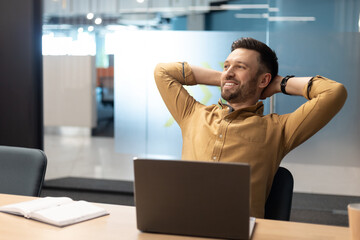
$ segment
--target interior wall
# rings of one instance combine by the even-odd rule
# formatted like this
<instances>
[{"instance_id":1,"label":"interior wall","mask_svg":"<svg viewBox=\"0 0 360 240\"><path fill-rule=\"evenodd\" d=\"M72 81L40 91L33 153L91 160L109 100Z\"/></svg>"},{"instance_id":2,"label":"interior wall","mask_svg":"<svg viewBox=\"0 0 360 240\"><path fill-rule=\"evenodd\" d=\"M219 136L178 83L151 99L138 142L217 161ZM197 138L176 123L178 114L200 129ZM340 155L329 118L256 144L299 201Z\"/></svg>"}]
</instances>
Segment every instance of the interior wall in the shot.
<instances>
[{"instance_id":1,"label":"interior wall","mask_svg":"<svg viewBox=\"0 0 360 240\"><path fill-rule=\"evenodd\" d=\"M358 67L360 63L360 43L359 22L360 2L355 0L338 0L316 1L306 0L301 2L293 0L271 0L272 5L281 9L277 16L292 16L315 17L314 21L269 21L269 45L276 50L279 58L280 74L284 75L293 74L297 76L313 76L319 74L344 84L347 89L348 97L344 106L335 118L327 125L310 139L286 156L282 164L291 170L295 179L295 191L299 192L350 195L360 196L360 187L357 183L360 179L360 163L359 159L360 149L360 129L358 123L360 115L359 107L360 100L358 93L360 89L359 81L360 71ZM307 100L300 98L290 98L280 94L276 99L276 111L281 114L293 111L299 105Z\"/></svg>"},{"instance_id":2,"label":"interior wall","mask_svg":"<svg viewBox=\"0 0 360 240\"><path fill-rule=\"evenodd\" d=\"M1 32L0 41L0 109L1 114L0 119L0 145L5 145L27 147L43 149L43 120L42 97L42 51L41 47L42 25L42 21L41 0L15 0L13 1L0 1L0 28Z\"/></svg>"},{"instance_id":3,"label":"interior wall","mask_svg":"<svg viewBox=\"0 0 360 240\"><path fill-rule=\"evenodd\" d=\"M360 128L358 122L360 115L359 105L360 101L358 93L360 89L359 81L360 71L357 66L360 66L360 33L329 33L316 36L299 33L287 34L278 32L270 34L271 46L276 49L280 60L280 75L286 75L293 74L297 76L308 76L321 75L342 83L346 87L348 94L346 103L337 115L322 129L307 141L287 155L283 161L283 166L287 166L293 173L295 177L295 190L299 192L309 192L360 196L360 188L358 184L353 184L360 180L360 163L359 159L360 153ZM278 93L276 100L276 111L280 114L291 112L306 100L299 97L290 97Z\"/></svg>"}]
</instances>

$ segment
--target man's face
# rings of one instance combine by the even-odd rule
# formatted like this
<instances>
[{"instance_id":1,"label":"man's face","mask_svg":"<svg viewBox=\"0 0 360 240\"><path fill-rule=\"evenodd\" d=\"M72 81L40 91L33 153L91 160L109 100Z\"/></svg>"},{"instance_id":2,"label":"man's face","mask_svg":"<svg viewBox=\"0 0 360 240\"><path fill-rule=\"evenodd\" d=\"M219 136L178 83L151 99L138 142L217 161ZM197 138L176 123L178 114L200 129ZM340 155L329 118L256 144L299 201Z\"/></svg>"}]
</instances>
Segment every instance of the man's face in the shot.
<instances>
[{"instance_id":1,"label":"man's face","mask_svg":"<svg viewBox=\"0 0 360 240\"><path fill-rule=\"evenodd\" d=\"M257 79L256 79L259 68L259 53L253 50L240 48L233 50L227 58L224 64L224 69L221 76L221 97L230 103L235 103L244 102L254 97L257 90Z\"/></svg>"}]
</instances>

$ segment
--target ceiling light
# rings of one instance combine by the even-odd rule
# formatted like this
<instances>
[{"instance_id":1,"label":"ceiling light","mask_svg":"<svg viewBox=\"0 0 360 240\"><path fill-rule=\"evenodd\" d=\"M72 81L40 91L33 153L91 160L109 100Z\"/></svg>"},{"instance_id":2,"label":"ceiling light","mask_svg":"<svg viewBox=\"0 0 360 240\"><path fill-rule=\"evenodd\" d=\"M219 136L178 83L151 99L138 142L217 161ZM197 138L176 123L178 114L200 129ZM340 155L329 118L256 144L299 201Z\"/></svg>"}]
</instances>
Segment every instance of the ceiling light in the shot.
<instances>
[{"instance_id":1,"label":"ceiling light","mask_svg":"<svg viewBox=\"0 0 360 240\"><path fill-rule=\"evenodd\" d=\"M301 22L305 22L316 21L316 18L314 17L306 17L288 16L270 16L268 17L269 21L274 22L292 21Z\"/></svg>"},{"instance_id":2,"label":"ceiling light","mask_svg":"<svg viewBox=\"0 0 360 240\"><path fill-rule=\"evenodd\" d=\"M269 9L269 5L267 4L224 4L219 6L224 10L235 10L252 9Z\"/></svg>"},{"instance_id":3,"label":"ceiling light","mask_svg":"<svg viewBox=\"0 0 360 240\"><path fill-rule=\"evenodd\" d=\"M89 32L91 32L95 29L94 28L93 26L89 26L88 29Z\"/></svg>"},{"instance_id":4,"label":"ceiling light","mask_svg":"<svg viewBox=\"0 0 360 240\"><path fill-rule=\"evenodd\" d=\"M302 17L292 16L268 16L270 15L266 13L260 14L242 14L238 13L233 15L236 18L257 18L262 19L260 18L267 19L271 22L286 22L284 21L293 22L307 22L316 21L316 18L311 16Z\"/></svg>"},{"instance_id":5,"label":"ceiling light","mask_svg":"<svg viewBox=\"0 0 360 240\"><path fill-rule=\"evenodd\" d=\"M269 7L269 12L279 12L279 8L273 7Z\"/></svg>"},{"instance_id":6,"label":"ceiling light","mask_svg":"<svg viewBox=\"0 0 360 240\"><path fill-rule=\"evenodd\" d=\"M84 31L83 27L79 27L78 29L78 33L82 33Z\"/></svg>"},{"instance_id":7,"label":"ceiling light","mask_svg":"<svg viewBox=\"0 0 360 240\"><path fill-rule=\"evenodd\" d=\"M143 3L145 1L143 0L137 0L138 3Z\"/></svg>"},{"instance_id":8,"label":"ceiling light","mask_svg":"<svg viewBox=\"0 0 360 240\"><path fill-rule=\"evenodd\" d=\"M92 19L94 18L94 14L90 12L90 13L87 14L87 19L91 20Z\"/></svg>"},{"instance_id":9,"label":"ceiling light","mask_svg":"<svg viewBox=\"0 0 360 240\"><path fill-rule=\"evenodd\" d=\"M242 14L238 13L234 15L236 19L237 18L267 18L266 14Z\"/></svg>"},{"instance_id":10,"label":"ceiling light","mask_svg":"<svg viewBox=\"0 0 360 240\"><path fill-rule=\"evenodd\" d=\"M94 22L96 22L94 23L98 25L102 23L102 19L100 18L96 18Z\"/></svg>"}]
</instances>

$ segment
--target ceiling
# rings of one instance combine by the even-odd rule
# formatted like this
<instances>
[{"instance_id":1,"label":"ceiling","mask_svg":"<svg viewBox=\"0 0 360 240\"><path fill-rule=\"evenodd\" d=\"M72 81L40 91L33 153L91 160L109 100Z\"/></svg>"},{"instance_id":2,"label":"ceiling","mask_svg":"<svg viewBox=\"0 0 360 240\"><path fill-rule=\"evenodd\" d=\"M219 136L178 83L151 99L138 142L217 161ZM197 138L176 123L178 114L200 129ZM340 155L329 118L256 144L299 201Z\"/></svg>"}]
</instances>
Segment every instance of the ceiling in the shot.
<instances>
[{"instance_id":1,"label":"ceiling","mask_svg":"<svg viewBox=\"0 0 360 240\"><path fill-rule=\"evenodd\" d=\"M221 10L226 10L225 7L228 1L222 0L136 0L43 0L44 8L44 24L83 24L94 24L94 20L86 17L88 13L93 13L95 18L100 17L102 20L101 25L119 24L141 24L142 22L152 20L160 22L173 17L195 14L202 14L210 11Z\"/></svg>"}]
</instances>

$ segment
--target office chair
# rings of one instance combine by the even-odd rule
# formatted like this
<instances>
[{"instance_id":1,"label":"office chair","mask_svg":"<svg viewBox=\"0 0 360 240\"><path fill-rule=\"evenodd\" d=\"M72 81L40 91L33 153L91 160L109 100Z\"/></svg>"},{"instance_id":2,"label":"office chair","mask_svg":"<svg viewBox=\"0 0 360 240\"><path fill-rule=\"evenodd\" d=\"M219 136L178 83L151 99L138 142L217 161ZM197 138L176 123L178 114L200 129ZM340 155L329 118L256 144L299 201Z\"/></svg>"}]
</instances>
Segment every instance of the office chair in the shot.
<instances>
[{"instance_id":1,"label":"office chair","mask_svg":"<svg viewBox=\"0 0 360 240\"><path fill-rule=\"evenodd\" d=\"M0 146L0 193L33 196L40 196L40 194L46 170L47 160L46 156L43 151L36 149L24 148L18 147Z\"/></svg>"},{"instance_id":2,"label":"office chair","mask_svg":"<svg viewBox=\"0 0 360 240\"><path fill-rule=\"evenodd\" d=\"M114 105L114 67L110 67L108 68L97 68L97 85L100 87L101 91L101 103L105 106L110 105L112 108Z\"/></svg>"},{"instance_id":3,"label":"office chair","mask_svg":"<svg viewBox=\"0 0 360 240\"><path fill-rule=\"evenodd\" d=\"M290 171L283 167L279 167L277 172L274 177L273 183L265 206L265 219L282 220L289 221L290 217L291 207L292 203L293 189L294 182L293 177Z\"/></svg>"},{"instance_id":4,"label":"office chair","mask_svg":"<svg viewBox=\"0 0 360 240\"><path fill-rule=\"evenodd\" d=\"M102 78L100 79L101 95L101 103L105 106L109 105L113 107L114 105L114 80L115 79L107 77L109 78Z\"/></svg>"}]
</instances>

